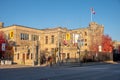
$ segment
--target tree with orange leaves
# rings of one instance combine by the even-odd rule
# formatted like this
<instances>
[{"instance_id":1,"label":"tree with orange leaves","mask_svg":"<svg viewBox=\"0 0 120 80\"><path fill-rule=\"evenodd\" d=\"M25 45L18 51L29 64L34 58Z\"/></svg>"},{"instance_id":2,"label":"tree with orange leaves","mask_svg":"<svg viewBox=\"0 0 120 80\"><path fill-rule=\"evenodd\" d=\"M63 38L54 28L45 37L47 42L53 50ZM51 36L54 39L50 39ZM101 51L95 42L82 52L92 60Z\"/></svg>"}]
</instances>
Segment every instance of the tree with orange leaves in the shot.
<instances>
[{"instance_id":1,"label":"tree with orange leaves","mask_svg":"<svg viewBox=\"0 0 120 80\"><path fill-rule=\"evenodd\" d=\"M112 52L113 46L112 40L110 36L108 35L103 35L102 38L102 51L105 52Z\"/></svg>"},{"instance_id":2,"label":"tree with orange leaves","mask_svg":"<svg viewBox=\"0 0 120 80\"><path fill-rule=\"evenodd\" d=\"M6 58L4 59L9 59L13 57L13 53L14 53L13 47L10 43L10 42L7 41L6 36L3 31L0 31L0 59L4 58L2 59ZM2 50L2 44L5 43L5 51Z\"/></svg>"},{"instance_id":3,"label":"tree with orange leaves","mask_svg":"<svg viewBox=\"0 0 120 80\"><path fill-rule=\"evenodd\" d=\"M3 31L0 31L0 59L4 57L5 51L2 51L2 44L5 43L6 43L5 35Z\"/></svg>"}]
</instances>

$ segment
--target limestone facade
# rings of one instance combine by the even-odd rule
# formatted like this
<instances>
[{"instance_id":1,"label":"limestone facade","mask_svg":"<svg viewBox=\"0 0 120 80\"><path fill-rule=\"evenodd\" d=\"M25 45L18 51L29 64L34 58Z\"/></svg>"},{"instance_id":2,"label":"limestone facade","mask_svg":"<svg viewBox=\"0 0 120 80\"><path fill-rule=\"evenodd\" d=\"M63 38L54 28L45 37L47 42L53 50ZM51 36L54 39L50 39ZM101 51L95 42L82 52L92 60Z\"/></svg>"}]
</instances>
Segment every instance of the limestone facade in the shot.
<instances>
[{"instance_id":1,"label":"limestone facade","mask_svg":"<svg viewBox=\"0 0 120 80\"><path fill-rule=\"evenodd\" d=\"M73 29L75 30L70 30L66 28L59 27L53 28L41 29L37 29L24 26L18 25L13 25L5 27L2 26L2 23L0 23L0 31L2 31L6 34L6 38L10 43L10 41L14 42L13 47L14 51L13 60L15 63L22 64L31 65L35 62L40 62L40 56L44 54L45 54L46 58L47 57L54 54L56 58L56 62L57 62L59 57L62 61L63 60L67 58L77 58L79 57L78 52L78 46L80 50L81 51L85 51L85 50L89 51L91 50L90 47L93 43L99 43L100 46L101 44L102 36L104 32L104 29L103 25L100 25L94 22L92 22L88 25L89 26L85 28ZM13 32L13 36L11 39L10 36L10 32Z\"/></svg>"}]
</instances>

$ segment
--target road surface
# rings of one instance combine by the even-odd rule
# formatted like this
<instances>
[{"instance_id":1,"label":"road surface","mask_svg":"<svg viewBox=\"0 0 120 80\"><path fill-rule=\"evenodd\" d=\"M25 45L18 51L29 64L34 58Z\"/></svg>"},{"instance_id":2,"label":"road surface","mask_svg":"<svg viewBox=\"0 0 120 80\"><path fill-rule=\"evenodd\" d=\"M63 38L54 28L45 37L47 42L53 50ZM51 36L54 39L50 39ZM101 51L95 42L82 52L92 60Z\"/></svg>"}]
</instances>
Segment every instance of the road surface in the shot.
<instances>
[{"instance_id":1,"label":"road surface","mask_svg":"<svg viewBox=\"0 0 120 80\"><path fill-rule=\"evenodd\" d=\"M77 67L51 67L53 68L47 67L31 67L27 68L29 67L16 68L0 69L0 80L104 80L102 79L107 80L120 80L120 63L118 64L112 64L96 65L91 66Z\"/></svg>"}]
</instances>

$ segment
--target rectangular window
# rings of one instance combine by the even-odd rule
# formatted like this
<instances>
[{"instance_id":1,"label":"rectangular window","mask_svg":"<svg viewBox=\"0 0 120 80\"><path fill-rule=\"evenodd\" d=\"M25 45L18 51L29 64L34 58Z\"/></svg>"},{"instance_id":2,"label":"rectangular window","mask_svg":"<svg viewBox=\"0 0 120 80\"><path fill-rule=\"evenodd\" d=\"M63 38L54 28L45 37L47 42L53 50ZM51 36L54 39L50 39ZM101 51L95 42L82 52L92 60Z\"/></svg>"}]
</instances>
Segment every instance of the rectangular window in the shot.
<instances>
[{"instance_id":1,"label":"rectangular window","mask_svg":"<svg viewBox=\"0 0 120 80\"><path fill-rule=\"evenodd\" d=\"M17 47L15 45L15 52L17 52Z\"/></svg>"},{"instance_id":2,"label":"rectangular window","mask_svg":"<svg viewBox=\"0 0 120 80\"><path fill-rule=\"evenodd\" d=\"M51 38L51 43L54 44L54 35L52 35Z\"/></svg>"},{"instance_id":3,"label":"rectangular window","mask_svg":"<svg viewBox=\"0 0 120 80\"><path fill-rule=\"evenodd\" d=\"M31 52L31 59L33 59L33 54Z\"/></svg>"},{"instance_id":4,"label":"rectangular window","mask_svg":"<svg viewBox=\"0 0 120 80\"><path fill-rule=\"evenodd\" d=\"M46 36L45 39L45 44L48 44L48 36Z\"/></svg>"},{"instance_id":5,"label":"rectangular window","mask_svg":"<svg viewBox=\"0 0 120 80\"><path fill-rule=\"evenodd\" d=\"M87 42L87 39L85 39L85 42Z\"/></svg>"},{"instance_id":6,"label":"rectangular window","mask_svg":"<svg viewBox=\"0 0 120 80\"><path fill-rule=\"evenodd\" d=\"M23 40L23 34L21 32L20 37L20 39Z\"/></svg>"},{"instance_id":7,"label":"rectangular window","mask_svg":"<svg viewBox=\"0 0 120 80\"><path fill-rule=\"evenodd\" d=\"M31 39L32 41L36 41L39 40L39 36L37 35L31 35Z\"/></svg>"},{"instance_id":8,"label":"rectangular window","mask_svg":"<svg viewBox=\"0 0 120 80\"><path fill-rule=\"evenodd\" d=\"M17 59L19 60L19 52L17 55Z\"/></svg>"},{"instance_id":9,"label":"rectangular window","mask_svg":"<svg viewBox=\"0 0 120 80\"><path fill-rule=\"evenodd\" d=\"M87 32L85 32L85 36L87 36Z\"/></svg>"},{"instance_id":10,"label":"rectangular window","mask_svg":"<svg viewBox=\"0 0 120 80\"><path fill-rule=\"evenodd\" d=\"M29 59L29 54L27 52L26 57L26 59Z\"/></svg>"},{"instance_id":11,"label":"rectangular window","mask_svg":"<svg viewBox=\"0 0 120 80\"><path fill-rule=\"evenodd\" d=\"M23 40L29 40L29 34L23 33L20 34L20 39Z\"/></svg>"},{"instance_id":12,"label":"rectangular window","mask_svg":"<svg viewBox=\"0 0 120 80\"><path fill-rule=\"evenodd\" d=\"M85 46L87 46L87 43L85 43Z\"/></svg>"},{"instance_id":13,"label":"rectangular window","mask_svg":"<svg viewBox=\"0 0 120 80\"><path fill-rule=\"evenodd\" d=\"M34 39L34 35L31 35L31 40L34 41L35 37Z\"/></svg>"},{"instance_id":14,"label":"rectangular window","mask_svg":"<svg viewBox=\"0 0 120 80\"><path fill-rule=\"evenodd\" d=\"M54 48L51 48L51 54L54 54L54 50L55 52Z\"/></svg>"}]
</instances>

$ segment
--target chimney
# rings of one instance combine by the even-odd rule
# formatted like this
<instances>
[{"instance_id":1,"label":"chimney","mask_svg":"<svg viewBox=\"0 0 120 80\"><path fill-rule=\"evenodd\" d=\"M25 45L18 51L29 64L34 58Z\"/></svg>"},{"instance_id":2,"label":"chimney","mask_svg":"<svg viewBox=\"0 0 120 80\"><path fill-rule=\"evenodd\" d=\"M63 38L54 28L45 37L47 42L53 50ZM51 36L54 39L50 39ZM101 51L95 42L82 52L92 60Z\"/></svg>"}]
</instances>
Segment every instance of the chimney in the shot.
<instances>
[{"instance_id":1,"label":"chimney","mask_svg":"<svg viewBox=\"0 0 120 80\"><path fill-rule=\"evenodd\" d=\"M4 23L2 22L0 22L0 29L4 27Z\"/></svg>"}]
</instances>

